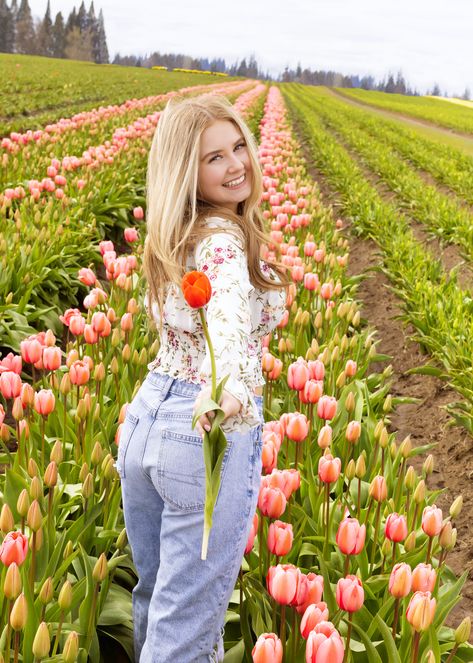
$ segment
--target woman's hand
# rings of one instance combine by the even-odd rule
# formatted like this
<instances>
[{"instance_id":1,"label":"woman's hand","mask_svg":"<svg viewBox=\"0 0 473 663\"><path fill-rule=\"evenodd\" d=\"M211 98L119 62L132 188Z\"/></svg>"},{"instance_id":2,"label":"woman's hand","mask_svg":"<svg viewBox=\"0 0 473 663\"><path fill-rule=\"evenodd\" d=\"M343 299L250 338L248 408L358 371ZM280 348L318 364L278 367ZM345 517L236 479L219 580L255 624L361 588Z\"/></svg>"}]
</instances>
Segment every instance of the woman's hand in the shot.
<instances>
[{"instance_id":1,"label":"woman's hand","mask_svg":"<svg viewBox=\"0 0 473 663\"><path fill-rule=\"evenodd\" d=\"M225 415L222 423L230 416L234 416L241 410L242 404L240 401L224 389L222 395L220 402L220 406L223 410ZM210 431L212 421L215 415L215 411L210 411L199 418L196 423L196 429L203 438L204 432L204 427L207 431ZM194 414L196 412L201 402L211 397L211 387L209 386L202 389L196 399L193 410Z\"/></svg>"}]
</instances>

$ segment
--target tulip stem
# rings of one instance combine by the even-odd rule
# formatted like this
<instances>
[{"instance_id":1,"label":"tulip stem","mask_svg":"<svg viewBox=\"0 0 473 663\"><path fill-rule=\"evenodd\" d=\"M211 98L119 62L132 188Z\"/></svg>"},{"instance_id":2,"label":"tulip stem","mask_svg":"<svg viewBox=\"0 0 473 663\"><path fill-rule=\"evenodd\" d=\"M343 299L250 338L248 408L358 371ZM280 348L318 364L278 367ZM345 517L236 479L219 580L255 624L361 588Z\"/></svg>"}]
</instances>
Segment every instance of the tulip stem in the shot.
<instances>
[{"instance_id":1,"label":"tulip stem","mask_svg":"<svg viewBox=\"0 0 473 663\"><path fill-rule=\"evenodd\" d=\"M347 576L349 571L350 563L350 555L347 554L345 559L344 572L344 576Z\"/></svg>"},{"instance_id":2,"label":"tulip stem","mask_svg":"<svg viewBox=\"0 0 473 663\"><path fill-rule=\"evenodd\" d=\"M416 631L415 631L413 636L412 647L412 654L411 663L417 663L418 659L418 654L420 638L420 633Z\"/></svg>"},{"instance_id":3,"label":"tulip stem","mask_svg":"<svg viewBox=\"0 0 473 663\"><path fill-rule=\"evenodd\" d=\"M354 613L349 612L348 615L348 627L346 639L346 645L344 659L343 658L343 663L348 663L350 656L350 645L352 626L352 614Z\"/></svg>"},{"instance_id":4,"label":"tulip stem","mask_svg":"<svg viewBox=\"0 0 473 663\"><path fill-rule=\"evenodd\" d=\"M297 614L295 608L294 608L292 612L292 661L296 661L296 640L297 620Z\"/></svg>"},{"instance_id":5,"label":"tulip stem","mask_svg":"<svg viewBox=\"0 0 473 663\"><path fill-rule=\"evenodd\" d=\"M215 400L216 394L216 365L214 351L212 343L210 337L207 325L205 318L204 311L203 307L199 307L199 312L200 318L204 333L209 349L210 358L211 362L211 372L212 388L211 396L213 400Z\"/></svg>"},{"instance_id":6,"label":"tulip stem","mask_svg":"<svg viewBox=\"0 0 473 663\"><path fill-rule=\"evenodd\" d=\"M241 566L240 565L239 576L239 595L240 615L241 613L241 608L243 600L243 571Z\"/></svg>"},{"instance_id":7,"label":"tulip stem","mask_svg":"<svg viewBox=\"0 0 473 663\"><path fill-rule=\"evenodd\" d=\"M428 545L427 550L426 563L428 564L430 563L430 559L432 547L433 537L429 537Z\"/></svg>"},{"instance_id":8,"label":"tulip stem","mask_svg":"<svg viewBox=\"0 0 473 663\"><path fill-rule=\"evenodd\" d=\"M377 505L375 520L375 527L374 531L373 544L370 563L371 569L370 573L372 573L374 568L374 562L376 550L378 542L378 535L380 516L381 502L378 500Z\"/></svg>"},{"instance_id":9,"label":"tulip stem","mask_svg":"<svg viewBox=\"0 0 473 663\"><path fill-rule=\"evenodd\" d=\"M392 631L392 636L395 642L397 627L397 626L399 614L399 609L400 599L396 598L394 606L394 615Z\"/></svg>"},{"instance_id":10,"label":"tulip stem","mask_svg":"<svg viewBox=\"0 0 473 663\"><path fill-rule=\"evenodd\" d=\"M263 515L261 514L259 525L259 536L258 534L259 542L259 574L261 583L263 583L262 560L262 552L263 548L262 544L263 538Z\"/></svg>"},{"instance_id":11,"label":"tulip stem","mask_svg":"<svg viewBox=\"0 0 473 663\"><path fill-rule=\"evenodd\" d=\"M18 663L19 647L20 634L19 631L15 631L14 646L14 663Z\"/></svg>"},{"instance_id":12,"label":"tulip stem","mask_svg":"<svg viewBox=\"0 0 473 663\"><path fill-rule=\"evenodd\" d=\"M446 661L446 663L450 663L453 659L460 645L456 644L455 645Z\"/></svg>"},{"instance_id":13,"label":"tulip stem","mask_svg":"<svg viewBox=\"0 0 473 663\"><path fill-rule=\"evenodd\" d=\"M325 520L326 524L325 541L324 558L327 553L329 542L329 511L330 489L330 485L328 482L325 486L326 498L326 518Z\"/></svg>"},{"instance_id":14,"label":"tulip stem","mask_svg":"<svg viewBox=\"0 0 473 663\"><path fill-rule=\"evenodd\" d=\"M283 661L285 657L286 642L286 638L285 634L286 630L286 614L285 616L286 605L283 604L281 607L281 614L280 635L280 639L282 644L283 650Z\"/></svg>"}]
</instances>

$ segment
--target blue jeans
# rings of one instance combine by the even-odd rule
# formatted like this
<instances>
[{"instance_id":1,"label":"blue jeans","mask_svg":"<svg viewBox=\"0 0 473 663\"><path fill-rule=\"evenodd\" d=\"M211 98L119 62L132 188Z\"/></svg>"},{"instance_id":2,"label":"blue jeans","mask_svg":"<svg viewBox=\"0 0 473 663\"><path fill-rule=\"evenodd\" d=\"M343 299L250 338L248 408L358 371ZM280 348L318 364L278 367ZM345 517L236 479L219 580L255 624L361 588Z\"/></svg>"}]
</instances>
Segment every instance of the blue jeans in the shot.
<instances>
[{"instance_id":1,"label":"blue jeans","mask_svg":"<svg viewBox=\"0 0 473 663\"><path fill-rule=\"evenodd\" d=\"M262 432L263 426L262 397L254 395L262 421L246 433L234 432L227 434L227 446L221 470L221 485L215 506L206 561L201 560L205 490L205 471L201 437L192 426L192 410L201 386L155 372L150 371L127 410L121 433L116 466L120 476L125 523L134 563L139 579L132 596L134 629L135 661L142 663L205 663L223 661L223 629L227 608L237 580L257 503L262 467Z\"/></svg>"}]
</instances>

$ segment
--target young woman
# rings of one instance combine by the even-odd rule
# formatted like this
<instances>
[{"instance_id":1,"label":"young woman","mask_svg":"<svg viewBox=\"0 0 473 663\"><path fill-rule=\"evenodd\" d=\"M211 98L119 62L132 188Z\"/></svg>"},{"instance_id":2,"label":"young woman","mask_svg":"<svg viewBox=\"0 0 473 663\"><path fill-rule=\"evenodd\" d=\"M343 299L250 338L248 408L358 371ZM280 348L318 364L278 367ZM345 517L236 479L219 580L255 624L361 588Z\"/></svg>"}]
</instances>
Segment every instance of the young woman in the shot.
<instances>
[{"instance_id":1,"label":"young woman","mask_svg":"<svg viewBox=\"0 0 473 663\"><path fill-rule=\"evenodd\" d=\"M262 179L254 136L227 99L212 94L169 102L160 117L149 155L147 178L147 231L143 267L148 286L147 309L151 318L159 322L160 346L157 358L148 365L149 373L127 409L119 445L117 466L121 479L125 523L139 580L132 594L136 661L143 663L200 663L223 660L223 628L226 611L237 579L257 502L262 464L262 337L274 329L284 315L289 279L281 262L269 265L260 259L260 247L271 240L264 230L261 211ZM192 416L200 401L210 394L211 374L210 359L198 313L186 304L180 286L183 274L191 269L206 272L212 285L212 296L204 311L216 355L217 380L229 375L220 403L226 415L222 424L228 443L221 471L221 486L215 507L206 561L200 559L205 495L205 471L202 446L203 427L210 427L211 420L203 415L192 430Z\"/></svg>"}]
</instances>

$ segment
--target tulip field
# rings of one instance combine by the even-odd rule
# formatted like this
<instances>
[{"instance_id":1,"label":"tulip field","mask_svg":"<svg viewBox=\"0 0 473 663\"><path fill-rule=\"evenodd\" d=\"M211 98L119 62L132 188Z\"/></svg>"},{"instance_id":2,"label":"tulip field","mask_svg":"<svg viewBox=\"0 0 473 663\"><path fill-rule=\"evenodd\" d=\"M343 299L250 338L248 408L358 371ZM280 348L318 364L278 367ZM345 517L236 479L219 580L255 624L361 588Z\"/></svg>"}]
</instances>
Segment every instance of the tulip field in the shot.
<instances>
[{"instance_id":1,"label":"tulip field","mask_svg":"<svg viewBox=\"0 0 473 663\"><path fill-rule=\"evenodd\" d=\"M375 241L384 271L421 348L429 358L416 374L440 377L458 395L446 408L453 424L473 436L472 344L473 310L470 290L412 233L413 222L458 251L467 265L471 258L471 158L350 108L323 89L295 84L265 84L252 80L199 80L175 74L175 85L150 96L130 99L101 110L80 108L42 128L5 131L0 138L0 299L0 663L134 661L131 598L137 578L124 526L119 477L115 465L127 405L142 383L160 344L156 328L148 319L144 304L146 286L141 270L146 217L144 189L148 153L161 110L173 94L191 95L209 91L227 96L244 117L258 141L264 188L261 204L271 241L261 257L282 260L292 275L285 315L273 333L263 338L264 416L262 443L263 470L257 508L238 579L225 617L225 663L450 663L473 660L469 616L458 618L469 569L456 574L449 563L461 542L462 496L445 502L443 491L435 486L436 449L428 439L399 438L392 423L396 410L411 400L392 394L392 358L379 351L376 332L362 314L358 294L362 276L349 274L351 241L355 234ZM316 166L318 176L341 197L336 214L311 174ZM366 174L371 169L395 197L388 203ZM430 172L430 185L420 178L416 168Z\"/></svg>"}]
</instances>

